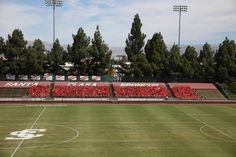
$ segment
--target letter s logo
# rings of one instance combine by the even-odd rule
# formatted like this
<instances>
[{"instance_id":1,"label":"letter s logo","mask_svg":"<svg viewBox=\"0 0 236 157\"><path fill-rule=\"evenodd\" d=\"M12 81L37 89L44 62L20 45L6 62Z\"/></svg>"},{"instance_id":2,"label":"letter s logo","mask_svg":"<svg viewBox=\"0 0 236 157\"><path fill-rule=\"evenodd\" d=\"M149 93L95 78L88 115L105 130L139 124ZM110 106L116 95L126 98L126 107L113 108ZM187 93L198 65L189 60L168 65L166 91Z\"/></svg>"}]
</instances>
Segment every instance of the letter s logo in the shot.
<instances>
[{"instance_id":1,"label":"letter s logo","mask_svg":"<svg viewBox=\"0 0 236 157\"><path fill-rule=\"evenodd\" d=\"M45 134L37 134L40 132L44 132L47 130L45 129L24 129L26 130L19 131L15 131L10 133L10 137L6 137L5 140L26 140L31 139L37 137L41 137Z\"/></svg>"}]
</instances>

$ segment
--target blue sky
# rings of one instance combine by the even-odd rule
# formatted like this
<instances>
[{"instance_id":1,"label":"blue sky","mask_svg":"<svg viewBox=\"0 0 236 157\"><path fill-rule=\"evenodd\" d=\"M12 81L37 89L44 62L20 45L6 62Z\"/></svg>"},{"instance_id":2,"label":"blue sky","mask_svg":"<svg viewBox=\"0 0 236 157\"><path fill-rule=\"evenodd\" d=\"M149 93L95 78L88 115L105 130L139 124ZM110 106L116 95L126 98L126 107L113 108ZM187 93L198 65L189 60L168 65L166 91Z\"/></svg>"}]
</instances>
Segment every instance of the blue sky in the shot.
<instances>
[{"instance_id":1,"label":"blue sky","mask_svg":"<svg viewBox=\"0 0 236 157\"><path fill-rule=\"evenodd\" d=\"M92 37L97 25L99 25L104 40L108 45L113 47L120 46L125 46L125 41L130 31L134 16L137 12L139 14L142 22L143 23L142 32L147 35L146 40L151 38L155 32L161 32L166 43L169 44L177 43L178 35L178 13L172 11L172 6L181 4L190 6L188 12L182 15L181 43L193 45L198 44L203 44L207 42L211 44L218 44L222 42L226 36L232 40L236 40L236 0L149 0L68 0L64 0L62 7L56 9L56 36L62 44L72 44L72 34L76 34L79 27L83 28L88 36ZM52 8L45 6L44 0L0 0L0 35L6 39L8 34L10 34L16 27L23 31L26 40L32 40L39 38L44 41L52 42Z\"/></svg>"}]
</instances>

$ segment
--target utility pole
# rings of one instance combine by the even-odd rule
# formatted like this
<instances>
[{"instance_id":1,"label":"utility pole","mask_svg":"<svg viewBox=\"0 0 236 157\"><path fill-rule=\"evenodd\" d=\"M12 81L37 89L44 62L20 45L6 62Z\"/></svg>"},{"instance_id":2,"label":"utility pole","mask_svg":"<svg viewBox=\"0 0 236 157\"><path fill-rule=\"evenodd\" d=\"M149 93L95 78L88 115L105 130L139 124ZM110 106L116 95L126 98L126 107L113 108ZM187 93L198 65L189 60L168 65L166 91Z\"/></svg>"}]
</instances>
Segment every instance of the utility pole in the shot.
<instances>
[{"instance_id":1,"label":"utility pole","mask_svg":"<svg viewBox=\"0 0 236 157\"><path fill-rule=\"evenodd\" d=\"M53 44L55 41L55 8L58 7L62 7L63 1L64 0L45 0L45 5L48 6L53 7Z\"/></svg>"},{"instance_id":2,"label":"utility pole","mask_svg":"<svg viewBox=\"0 0 236 157\"><path fill-rule=\"evenodd\" d=\"M180 41L181 27L181 18L182 12L187 12L188 8L188 6L184 5L174 5L173 7L173 11L178 12L179 12L179 25L178 40L178 46L180 49Z\"/></svg>"}]
</instances>

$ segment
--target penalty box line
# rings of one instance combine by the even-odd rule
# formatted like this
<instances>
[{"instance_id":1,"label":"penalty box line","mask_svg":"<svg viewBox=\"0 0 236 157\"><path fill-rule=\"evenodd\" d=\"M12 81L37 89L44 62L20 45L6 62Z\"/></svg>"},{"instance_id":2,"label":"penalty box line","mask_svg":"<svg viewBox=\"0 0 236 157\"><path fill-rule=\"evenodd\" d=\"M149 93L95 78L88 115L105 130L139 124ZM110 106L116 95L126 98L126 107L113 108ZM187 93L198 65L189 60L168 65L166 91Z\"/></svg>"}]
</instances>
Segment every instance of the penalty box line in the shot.
<instances>
[{"instance_id":1,"label":"penalty box line","mask_svg":"<svg viewBox=\"0 0 236 157\"><path fill-rule=\"evenodd\" d=\"M32 129L40 118L45 110L46 110L47 106L45 106L38 116L34 122L31 126L30 129ZM22 144L23 144L24 140L23 138L21 141L13 152L10 157L13 157Z\"/></svg>"},{"instance_id":2,"label":"penalty box line","mask_svg":"<svg viewBox=\"0 0 236 157\"><path fill-rule=\"evenodd\" d=\"M210 125L207 123L189 114L187 114L188 116L197 121L203 124L205 125L203 126L208 126L208 127L213 129L225 136L227 137L234 142L236 142L236 139L235 139L231 136L224 132L218 129L211 125Z\"/></svg>"}]
</instances>

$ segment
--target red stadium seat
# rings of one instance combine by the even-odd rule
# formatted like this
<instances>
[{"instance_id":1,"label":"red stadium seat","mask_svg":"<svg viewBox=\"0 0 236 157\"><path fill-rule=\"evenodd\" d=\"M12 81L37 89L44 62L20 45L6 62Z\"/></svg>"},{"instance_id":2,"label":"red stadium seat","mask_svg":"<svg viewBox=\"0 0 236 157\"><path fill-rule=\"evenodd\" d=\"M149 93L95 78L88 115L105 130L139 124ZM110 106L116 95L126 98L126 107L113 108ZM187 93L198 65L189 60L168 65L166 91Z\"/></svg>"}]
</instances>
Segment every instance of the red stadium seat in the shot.
<instances>
[{"instance_id":1,"label":"red stadium seat","mask_svg":"<svg viewBox=\"0 0 236 157\"><path fill-rule=\"evenodd\" d=\"M52 96L59 97L109 97L111 94L110 88L108 83L102 84L96 83L96 86L93 86L91 83L89 86L89 82L86 86L86 84L82 85L79 83L72 85L68 83L63 84L58 83L60 84L55 84L53 89L52 92Z\"/></svg>"},{"instance_id":2,"label":"red stadium seat","mask_svg":"<svg viewBox=\"0 0 236 157\"><path fill-rule=\"evenodd\" d=\"M197 99L201 98L197 93L188 86L172 86L171 89L173 91L174 95L176 98L185 99Z\"/></svg>"},{"instance_id":3,"label":"red stadium seat","mask_svg":"<svg viewBox=\"0 0 236 157\"><path fill-rule=\"evenodd\" d=\"M44 97L49 95L50 93L50 91L49 86L44 86L41 85L37 86L31 86L28 90L28 92L29 96L34 97Z\"/></svg>"},{"instance_id":4,"label":"red stadium seat","mask_svg":"<svg viewBox=\"0 0 236 157\"><path fill-rule=\"evenodd\" d=\"M115 86L114 89L115 95L118 97L154 97L167 97L171 95L170 93L165 86Z\"/></svg>"}]
</instances>

